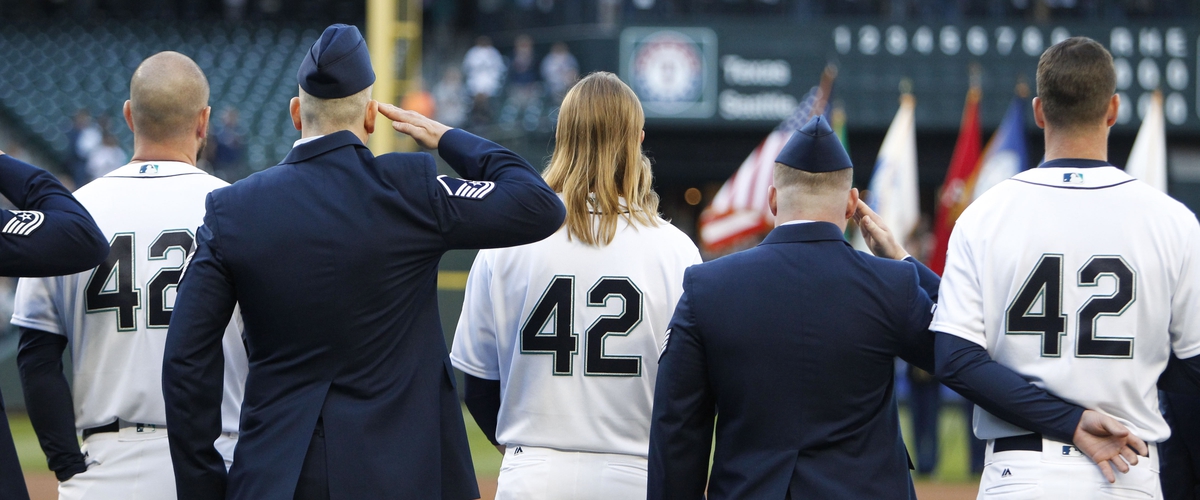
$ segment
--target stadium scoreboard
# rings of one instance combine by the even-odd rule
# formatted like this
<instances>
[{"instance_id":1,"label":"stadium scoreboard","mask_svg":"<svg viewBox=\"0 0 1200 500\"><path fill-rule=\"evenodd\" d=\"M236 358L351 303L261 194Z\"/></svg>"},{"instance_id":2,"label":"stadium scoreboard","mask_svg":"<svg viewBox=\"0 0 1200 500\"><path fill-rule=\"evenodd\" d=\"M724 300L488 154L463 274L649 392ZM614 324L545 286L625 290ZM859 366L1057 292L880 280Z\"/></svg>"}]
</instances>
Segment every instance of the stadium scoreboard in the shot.
<instances>
[{"instance_id":1,"label":"stadium scoreboard","mask_svg":"<svg viewBox=\"0 0 1200 500\"><path fill-rule=\"evenodd\" d=\"M642 99L649 123L677 126L767 128L785 119L819 81L826 63L839 67L831 99L845 108L848 127L885 129L897 110L900 81L909 79L918 102L916 120L923 130L957 130L970 80L970 66L978 65L982 90L981 115L985 128L997 126L1020 81L1028 84L1032 92L1038 58L1047 47L1070 36L1087 36L1104 44L1113 54L1122 106L1115 132L1135 132L1155 89L1162 91L1168 132L1200 133L1200 73L1200 25L1193 22L1126 25L1083 23L1057 25L996 23L934 25L930 24L821 21L755 24L732 22L698 26L628 26L619 33L619 72Z\"/></svg>"}]
</instances>

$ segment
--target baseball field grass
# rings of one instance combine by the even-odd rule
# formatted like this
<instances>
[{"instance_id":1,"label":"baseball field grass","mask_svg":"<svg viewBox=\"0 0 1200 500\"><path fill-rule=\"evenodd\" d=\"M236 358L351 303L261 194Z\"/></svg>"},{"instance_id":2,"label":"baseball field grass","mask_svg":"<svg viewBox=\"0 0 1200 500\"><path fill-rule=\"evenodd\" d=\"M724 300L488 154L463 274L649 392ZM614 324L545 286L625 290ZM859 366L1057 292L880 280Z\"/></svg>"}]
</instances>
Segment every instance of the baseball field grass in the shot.
<instances>
[{"instance_id":1,"label":"baseball field grass","mask_svg":"<svg viewBox=\"0 0 1200 500\"><path fill-rule=\"evenodd\" d=\"M918 478L917 483L918 498L925 500L963 500L975 498L978 478L970 474L966 441L967 425L963 412L955 407L948 407L942 411L940 422L940 459L935 473L927 478ZM30 490L32 500L53 500L57 498L55 477L47 468L45 459L26 415L22 413L9 413L9 420L17 450ZM463 411L480 490L484 500L493 500L502 457L487 440L464 407ZM902 409L901 416L904 432L909 436L911 427L907 412Z\"/></svg>"}]
</instances>

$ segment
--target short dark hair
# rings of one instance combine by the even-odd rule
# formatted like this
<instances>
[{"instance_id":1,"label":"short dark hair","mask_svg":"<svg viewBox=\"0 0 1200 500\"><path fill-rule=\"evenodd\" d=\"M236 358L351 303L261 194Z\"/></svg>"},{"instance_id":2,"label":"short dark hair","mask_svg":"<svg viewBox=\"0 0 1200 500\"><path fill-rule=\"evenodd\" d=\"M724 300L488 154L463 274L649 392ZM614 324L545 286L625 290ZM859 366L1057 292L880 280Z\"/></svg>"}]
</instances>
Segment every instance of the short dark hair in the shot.
<instances>
[{"instance_id":1,"label":"short dark hair","mask_svg":"<svg viewBox=\"0 0 1200 500\"><path fill-rule=\"evenodd\" d=\"M1071 37L1050 47L1040 57L1036 74L1037 94L1040 99L1045 120L1055 126L1069 128L1094 123L1104 118L1109 101L1116 90L1115 70L1112 56L1101 44L1087 37Z\"/></svg>"}]
</instances>

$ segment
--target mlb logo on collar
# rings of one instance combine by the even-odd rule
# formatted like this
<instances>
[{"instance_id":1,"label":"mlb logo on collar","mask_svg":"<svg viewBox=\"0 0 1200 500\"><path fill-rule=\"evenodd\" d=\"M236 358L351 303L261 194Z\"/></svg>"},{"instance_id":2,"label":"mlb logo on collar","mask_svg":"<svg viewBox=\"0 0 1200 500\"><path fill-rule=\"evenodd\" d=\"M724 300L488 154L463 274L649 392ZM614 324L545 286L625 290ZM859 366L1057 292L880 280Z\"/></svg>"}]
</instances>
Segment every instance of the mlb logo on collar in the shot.
<instances>
[{"instance_id":1,"label":"mlb logo on collar","mask_svg":"<svg viewBox=\"0 0 1200 500\"><path fill-rule=\"evenodd\" d=\"M156 164L145 164L140 166L138 173L141 174L146 174L155 175L159 173L159 166Z\"/></svg>"},{"instance_id":2,"label":"mlb logo on collar","mask_svg":"<svg viewBox=\"0 0 1200 500\"><path fill-rule=\"evenodd\" d=\"M1084 178L1082 173L1073 172L1071 173L1063 173L1062 183L1077 184L1084 184Z\"/></svg>"}]
</instances>

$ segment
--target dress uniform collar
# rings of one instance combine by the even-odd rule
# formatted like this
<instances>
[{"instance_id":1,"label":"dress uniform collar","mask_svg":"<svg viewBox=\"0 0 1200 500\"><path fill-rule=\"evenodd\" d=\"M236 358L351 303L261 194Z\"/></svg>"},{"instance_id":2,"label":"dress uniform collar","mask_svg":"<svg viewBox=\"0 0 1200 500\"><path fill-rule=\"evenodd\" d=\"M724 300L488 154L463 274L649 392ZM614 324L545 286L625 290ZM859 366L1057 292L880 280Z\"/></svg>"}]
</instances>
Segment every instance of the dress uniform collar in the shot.
<instances>
[{"instance_id":1,"label":"dress uniform collar","mask_svg":"<svg viewBox=\"0 0 1200 500\"><path fill-rule=\"evenodd\" d=\"M103 177L151 178L166 177L195 174L206 174L201 169L186 163L174 161L137 161L118 168Z\"/></svg>"},{"instance_id":2,"label":"dress uniform collar","mask_svg":"<svg viewBox=\"0 0 1200 500\"><path fill-rule=\"evenodd\" d=\"M289 164L302 162L333 150L346 146L352 146L366 148L358 137L348 130L342 130L295 146L280 164Z\"/></svg>"},{"instance_id":3,"label":"dress uniform collar","mask_svg":"<svg viewBox=\"0 0 1200 500\"><path fill-rule=\"evenodd\" d=\"M770 232L761 244L762 245L785 243L827 241L840 241L848 245L841 230L835 224L828 222L816 221L811 223L785 225L777 227Z\"/></svg>"}]
</instances>

